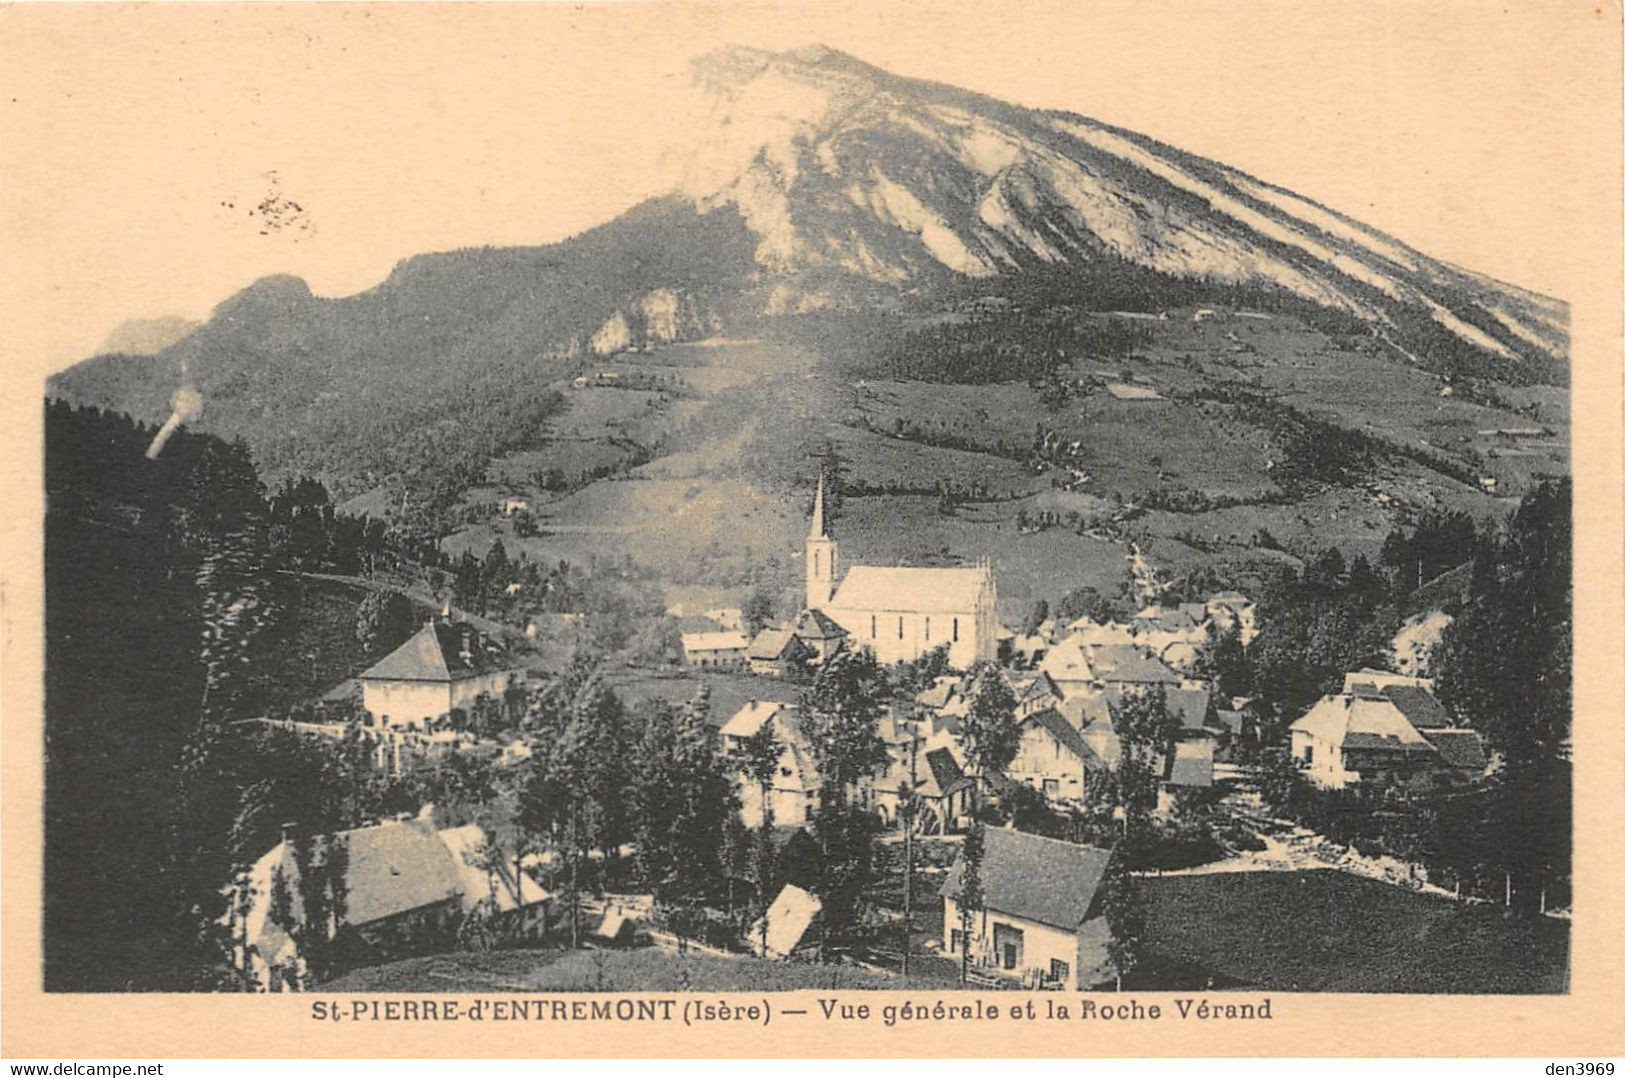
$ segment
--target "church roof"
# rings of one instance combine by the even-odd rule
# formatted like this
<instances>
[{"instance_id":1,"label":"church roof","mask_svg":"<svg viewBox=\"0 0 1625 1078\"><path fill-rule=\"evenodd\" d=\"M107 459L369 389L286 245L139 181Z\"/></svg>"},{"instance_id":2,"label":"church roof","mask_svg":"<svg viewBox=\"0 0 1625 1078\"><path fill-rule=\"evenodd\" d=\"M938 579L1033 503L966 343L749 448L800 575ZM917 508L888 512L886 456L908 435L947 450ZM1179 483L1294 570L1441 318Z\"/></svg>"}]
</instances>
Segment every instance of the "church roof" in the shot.
<instances>
[{"instance_id":1,"label":"church roof","mask_svg":"<svg viewBox=\"0 0 1625 1078\"><path fill-rule=\"evenodd\" d=\"M889 611L913 613L966 613L974 611L987 581L986 570L979 568L892 567L855 566L849 569L830 605L836 609L858 611Z\"/></svg>"},{"instance_id":2,"label":"church roof","mask_svg":"<svg viewBox=\"0 0 1625 1078\"><path fill-rule=\"evenodd\" d=\"M808 539L820 539L827 538L825 522L824 499L824 483L822 474L820 474L816 491L814 507Z\"/></svg>"}]
</instances>

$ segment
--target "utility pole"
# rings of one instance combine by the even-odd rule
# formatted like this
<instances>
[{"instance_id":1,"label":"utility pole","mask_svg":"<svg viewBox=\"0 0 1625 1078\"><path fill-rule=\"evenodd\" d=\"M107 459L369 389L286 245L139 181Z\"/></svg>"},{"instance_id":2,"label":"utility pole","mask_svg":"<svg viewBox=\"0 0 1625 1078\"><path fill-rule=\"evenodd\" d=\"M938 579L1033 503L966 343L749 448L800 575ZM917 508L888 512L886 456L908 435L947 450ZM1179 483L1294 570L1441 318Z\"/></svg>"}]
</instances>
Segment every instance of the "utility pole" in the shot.
<instances>
[{"instance_id":1,"label":"utility pole","mask_svg":"<svg viewBox=\"0 0 1625 1078\"><path fill-rule=\"evenodd\" d=\"M900 799L899 816L904 828L903 916L902 929L901 972L906 979L910 971L912 884L912 856L913 852L912 835L915 812L915 790L917 774L917 753L919 741L919 732L916 726L910 730L910 755L909 782L905 795Z\"/></svg>"}]
</instances>

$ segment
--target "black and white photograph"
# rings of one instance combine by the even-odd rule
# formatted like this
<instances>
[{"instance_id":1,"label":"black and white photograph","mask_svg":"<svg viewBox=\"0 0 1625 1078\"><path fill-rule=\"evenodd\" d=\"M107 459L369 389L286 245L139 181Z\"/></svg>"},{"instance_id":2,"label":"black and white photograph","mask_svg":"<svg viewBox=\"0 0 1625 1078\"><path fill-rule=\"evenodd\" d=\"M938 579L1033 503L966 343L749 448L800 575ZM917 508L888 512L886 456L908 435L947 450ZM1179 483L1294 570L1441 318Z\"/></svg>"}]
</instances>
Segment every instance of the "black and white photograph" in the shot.
<instances>
[{"instance_id":1,"label":"black and white photograph","mask_svg":"<svg viewBox=\"0 0 1625 1078\"><path fill-rule=\"evenodd\" d=\"M22 334L48 378L16 393L43 412L43 773L39 943L44 993L474 994L892 992L1113 1004L1163 992L1264 1020L1298 994L1562 997L1573 991L1571 927L1588 916L1576 883L1575 526L1571 327L1563 158L1540 127L1567 99L1532 90L1480 115L1458 80L1501 93L1551 59L1535 13L1460 6L1461 37L1406 44L1406 25L1450 26L1422 5L1384 5L1393 36L1352 37L1337 6L1037 6L980 23L969 6L607 5L335 5L106 8L106 20L41 20L61 62L0 79L74 145L6 201L29 251L61 254L36 288L57 298ZM121 104L101 66L128 62Z\"/></svg>"}]
</instances>

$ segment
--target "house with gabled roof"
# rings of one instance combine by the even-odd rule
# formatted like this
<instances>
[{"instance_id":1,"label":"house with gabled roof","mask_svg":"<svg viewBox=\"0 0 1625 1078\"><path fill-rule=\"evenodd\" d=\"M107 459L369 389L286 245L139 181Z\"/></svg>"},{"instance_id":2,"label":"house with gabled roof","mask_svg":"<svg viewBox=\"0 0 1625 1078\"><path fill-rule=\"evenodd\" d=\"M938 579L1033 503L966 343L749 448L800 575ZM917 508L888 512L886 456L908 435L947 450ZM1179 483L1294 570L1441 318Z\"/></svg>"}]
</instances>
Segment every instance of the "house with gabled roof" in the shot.
<instances>
[{"instance_id":1,"label":"house with gabled roof","mask_svg":"<svg viewBox=\"0 0 1625 1078\"><path fill-rule=\"evenodd\" d=\"M726 630L682 632L680 638L685 662L692 667L734 669L745 665L749 640L742 632Z\"/></svg>"},{"instance_id":2,"label":"house with gabled roof","mask_svg":"<svg viewBox=\"0 0 1625 1078\"><path fill-rule=\"evenodd\" d=\"M421 728L449 715L454 709L468 709L482 694L500 700L521 673L503 650L468 624L438 617L429 621L402 645L360 675L363 707L377 726Z\"/></svg>"},{"instance_id":3,"label":"house with gabled roof","mask_svg":"<svg viewBox=\"0 0 1625 1078\"><path fill-rule=\"evenodd\" d=\"M786 678L793 677L798 667L812 663L816 653L797 636L791 627L764 627L751 642L745 653L750 670L758 675Z\"/></svg>"},{"instance_id":4,"label":"house with gabled roof","mask_svg":"<svg viewBox=\"0 0 1625 1078\"><path fill-rule=\"evenodd\" d=\"M1008 778L1040 791L1049 802L1082 801L1093 780L1109 771L1108 765L1085 740L1080 730L1076 728L1055 708L1045 708L1030 713L1020 720L1018 746L1015 756L1004 770Z\"/></svg>"},{"instance_id":5,"label":"house with gabled roof","mask_svg":"<svg viewBox=\"0 0 1625 1078\"><path fill-rule=\"evenodd\" d=\"M535 927L548 896L527 875L511 876L499 858L486 858L486 836L477 825L445 831L436 828L431 805L419 814L302 840L289 833L225 890L229 907L223 921L232 936L234 963L263 991L293 990L306 986L310 975L305 949L320 939L331 961L343 966L365 964L451 946L462 919L486 903L500 914L517 915L517 925Z\"/></svg>"},{"instance_id":6,"label":"house with gabled roof","mask_svg":"<svg viewBox=\"0 0 1625 1078\"><path fill-rule=\"evenodd\" d=\"M930 734L918 724L897 724L908 729L889 748L888 764L870 783L870 804L885 826L897 823L905 787L911 791L916 803L915 829L926 834L950 833L972 809L975 783L965 772L952 737L940 733Z\"/></svg>"},{"instance_id":7,"label":"house with gabled roof","mask_svg":"<svg viewBox=\"0 0 1625 1078\"><path fill-rule=\"evenodd\" d=\"M1113 974L1107 950L1111 933L1104 915L1103 892L1113 852L1013 830L986 828L979 874L983 908L972 912L969 933L965 932L958 903L964 893L965 873L963 854L950 870L941 892L944 902L944 952L957 959L968 952L971 964L982 971L1031 986L1081 990L1106 982Z\"/></svg>"},{"instance_id":8,"label":"house with gabled roof","mask_svg":"<svg viewBox=\"0 0 1625 1078\"><path fill-rule=\"evenodd\" d=\"M803 611L793 626L794 635L813 652L811 662L821 663L835 655L844 645L849 635L847 631L821 610L809 609Z\"/></svg>"},{"instance_id":9,"label":"house with gabled roof","mask_svg":"<svg viewBox=\"0 0 1625 1078\"><path fill-rule=\"evenodd\" d=\"M1482 776L1488 761L1479 732L1458 725L1433 694L1431 680L1366 669L1346 676L1342 693L1325 696L1288 728L1292 755L1312 783L1329 789L1437 781L1449 783L1472 781Z\"/></svg>"},{"instance_id":10,"label":"house with gabled roof","mask_svg":"<svg viewBox=\"0 0 1625 1078\"><path fill-rule=\"evenodd\" d=\"M820 774L812 747L802 730L800 706L789 703L751 700L743 706L721 726L719 734L724 752L737 758L747 742L765 727L771 728L780 751L775 771L766 792L773 823L777 826L798 826L815 818L821 799ZM739 767L734 776L741 818L746 827L759 827L765 817L762 784Z\"/></svg>"}]
</instances>

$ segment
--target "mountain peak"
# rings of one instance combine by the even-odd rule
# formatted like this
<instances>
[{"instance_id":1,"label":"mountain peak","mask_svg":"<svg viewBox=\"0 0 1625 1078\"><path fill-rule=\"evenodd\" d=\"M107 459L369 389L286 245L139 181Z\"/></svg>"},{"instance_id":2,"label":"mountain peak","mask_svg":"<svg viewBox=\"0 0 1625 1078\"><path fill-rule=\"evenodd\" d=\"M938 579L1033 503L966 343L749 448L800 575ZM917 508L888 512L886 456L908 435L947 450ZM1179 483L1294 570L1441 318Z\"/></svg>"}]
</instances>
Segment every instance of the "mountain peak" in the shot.
<instances>
[{"instance_id":1,"label":"mountain peak","mask_svg":"<svg viewBox=\"0 0 1625 1078\"><path fill-rule=\"evenodd\" d=\"M695 82L705 95L705 121L687 126L676 191L703 211L735 207L758 240L756 263L782 280L785 302L817 304L831 276L914 290L945 274L980 278L1117 258L1167 276L1279 290L1393 330L1420 317L1465 344L1507 359L1566 350L1562 305L1523 300L1452 269L1358 222L1238 171L1078 115L1022 108L953 87L898 77L829 46L812 44L780 53L741 47L721 48L694 61Z\"/></svg>"}]
</instances>

